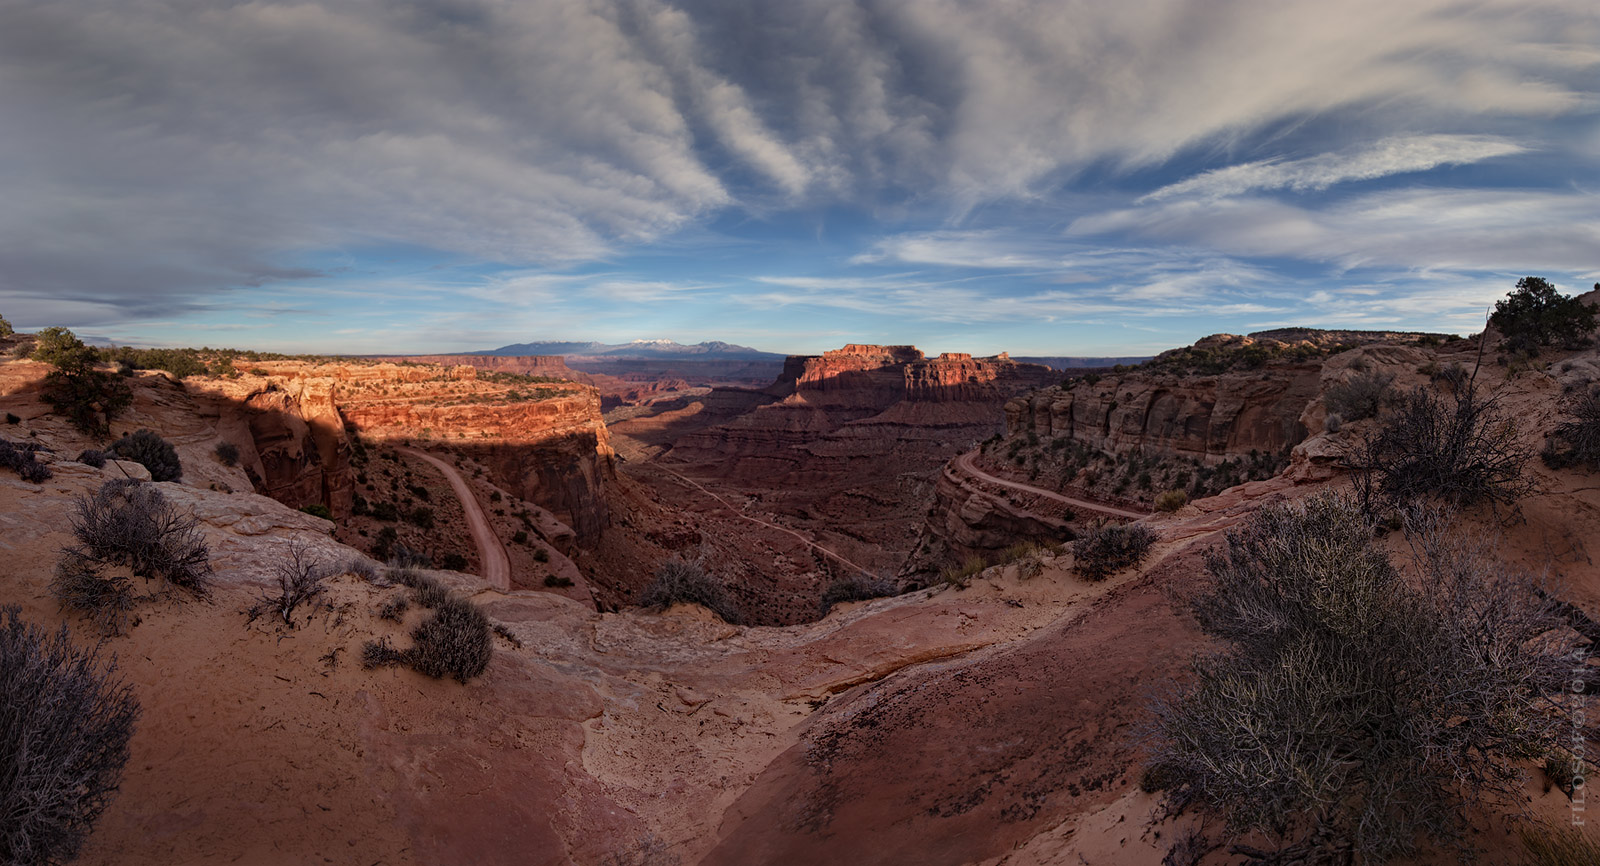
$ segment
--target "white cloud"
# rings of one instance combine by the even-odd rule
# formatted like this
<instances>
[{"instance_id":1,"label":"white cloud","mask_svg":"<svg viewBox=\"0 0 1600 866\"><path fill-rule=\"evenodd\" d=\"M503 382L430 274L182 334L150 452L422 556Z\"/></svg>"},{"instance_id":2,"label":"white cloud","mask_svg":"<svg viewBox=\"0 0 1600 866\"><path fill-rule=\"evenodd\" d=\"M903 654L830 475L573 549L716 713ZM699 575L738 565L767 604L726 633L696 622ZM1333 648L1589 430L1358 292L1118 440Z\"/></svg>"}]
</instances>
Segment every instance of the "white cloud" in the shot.
<instances>
[{"instance_id":1,"label":"white cloud","mask_svg":"<svg viewBox=\"0 0 1600 866\"><path fill-rule=\"evenodd\" d=\"M1264 160L1213 170L1161 188L1138 200L1142 203L1182 196L1216 197L1237 195L1254 191L1285 189L1297 192L1326 189L1338 183L1374 179L1397 174L1426 171L1444 165L1466 164L1526 152L1526 147L1501 137L1474 135L1398 136L1348 151L1292 160Z\"/></svg>"}]
</instances>

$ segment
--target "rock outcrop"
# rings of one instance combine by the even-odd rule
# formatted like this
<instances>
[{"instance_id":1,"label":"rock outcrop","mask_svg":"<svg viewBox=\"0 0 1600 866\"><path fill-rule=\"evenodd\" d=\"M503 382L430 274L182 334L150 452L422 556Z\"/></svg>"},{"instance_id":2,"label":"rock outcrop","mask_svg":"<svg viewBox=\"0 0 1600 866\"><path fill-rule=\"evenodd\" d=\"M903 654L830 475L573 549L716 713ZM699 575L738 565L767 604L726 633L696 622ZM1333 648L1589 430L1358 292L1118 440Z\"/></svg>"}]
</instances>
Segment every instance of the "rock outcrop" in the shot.
<instances>
[{"instance_id":1,"label":"rock outcrop","mask_svg":"<svg viewBox=\"0 0 1600 866\"><path fill-rule=\"evenodd\" d=\"M1273 365L1270 369L1202 377L1136 372L1107 376L1092 384L1080 378L1069 386L1048 388L1011 400L1005 405L1007 437L1033 435L1046 438L1067 438L1093 448L1115 452L1142 450L1214 462L1248 452L1281 452L1299 443L1308 433L1300 421L1301 414L1319 392L1321 363Z\"/></svg>"}]
</instances>

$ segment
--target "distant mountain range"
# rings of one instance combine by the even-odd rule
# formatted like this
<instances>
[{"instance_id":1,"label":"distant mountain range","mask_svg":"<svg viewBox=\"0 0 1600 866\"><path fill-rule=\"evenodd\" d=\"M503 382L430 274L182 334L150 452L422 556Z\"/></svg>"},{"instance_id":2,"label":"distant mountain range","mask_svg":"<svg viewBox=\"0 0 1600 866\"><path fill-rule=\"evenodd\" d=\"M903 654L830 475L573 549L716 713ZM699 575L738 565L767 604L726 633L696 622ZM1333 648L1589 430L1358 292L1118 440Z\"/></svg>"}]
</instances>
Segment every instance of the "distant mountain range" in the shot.
<instances>
[{"instance_id":1,"label":"distant mountain range","mask_svg":"<svg viewBox=\"0 0 1600 866\"><path fill-rule=\"evenodd\" d=\"M683 345L670 340L636 340L628 343L612 344L585 342L544 341L509 345L484 352L464 354L507 355L561 355L571 357L590 357L623 360L643 359L769 361L784 361L786 354L772 353L719 341L702 342L694 345Z\"/></svg>"}]
</instances>

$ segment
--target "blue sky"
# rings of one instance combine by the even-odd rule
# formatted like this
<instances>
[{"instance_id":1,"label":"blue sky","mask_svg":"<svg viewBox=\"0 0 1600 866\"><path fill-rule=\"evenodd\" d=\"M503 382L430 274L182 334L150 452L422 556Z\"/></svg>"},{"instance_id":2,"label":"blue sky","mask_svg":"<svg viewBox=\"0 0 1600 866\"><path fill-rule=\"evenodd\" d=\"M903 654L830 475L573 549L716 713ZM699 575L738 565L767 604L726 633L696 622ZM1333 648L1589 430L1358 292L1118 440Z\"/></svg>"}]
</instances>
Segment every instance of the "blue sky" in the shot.
<instances>
[{"instance_id":1,"label":"blue sky","mask_svg":"<svg viewBox=\"0 0 1600 866\"><path fill-rule=\"evenodd\" d=\"M1093 355L1149 354L1211 333L1296 325L1472 332L1520 275L1543 275L1570 293L1600 282L1600 5L1588 0L1352 0L1348 2L920 0L684 0L350 0L288 3L187 0L0 0L0 312L23 329L59 324L113 342L363 353L461 351L535 340L721 339L774 351L813 352L851 342L914 343L928 350Z\"/></svg>"}]
</instances>

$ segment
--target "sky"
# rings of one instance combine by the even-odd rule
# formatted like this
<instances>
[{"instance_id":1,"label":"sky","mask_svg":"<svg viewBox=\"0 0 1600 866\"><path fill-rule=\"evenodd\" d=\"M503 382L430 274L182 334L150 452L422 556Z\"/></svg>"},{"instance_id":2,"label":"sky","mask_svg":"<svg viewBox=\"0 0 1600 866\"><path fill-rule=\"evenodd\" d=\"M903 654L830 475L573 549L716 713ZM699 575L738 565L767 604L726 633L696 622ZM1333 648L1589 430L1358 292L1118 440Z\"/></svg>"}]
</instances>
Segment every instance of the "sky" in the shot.
<instances>
[{"instance_id":1,"label":"sky","mask_svg":"<svg viewBox=\"0 0 1600 866\"><path fill-rule=\"evenodd\" d=\"M1540 275L1575 294L1600 281L1600 4L1592 0L698 0L0 0L0 313L23 330L59 324L102 342L355 353L472 351L537 340L722 340L779 352L815 352L852 342L913 343L929 351L1063 355L1146 355L1214 333L1294 326L1472 332L1521 275Z\"/></svg>"}]
</instances>

